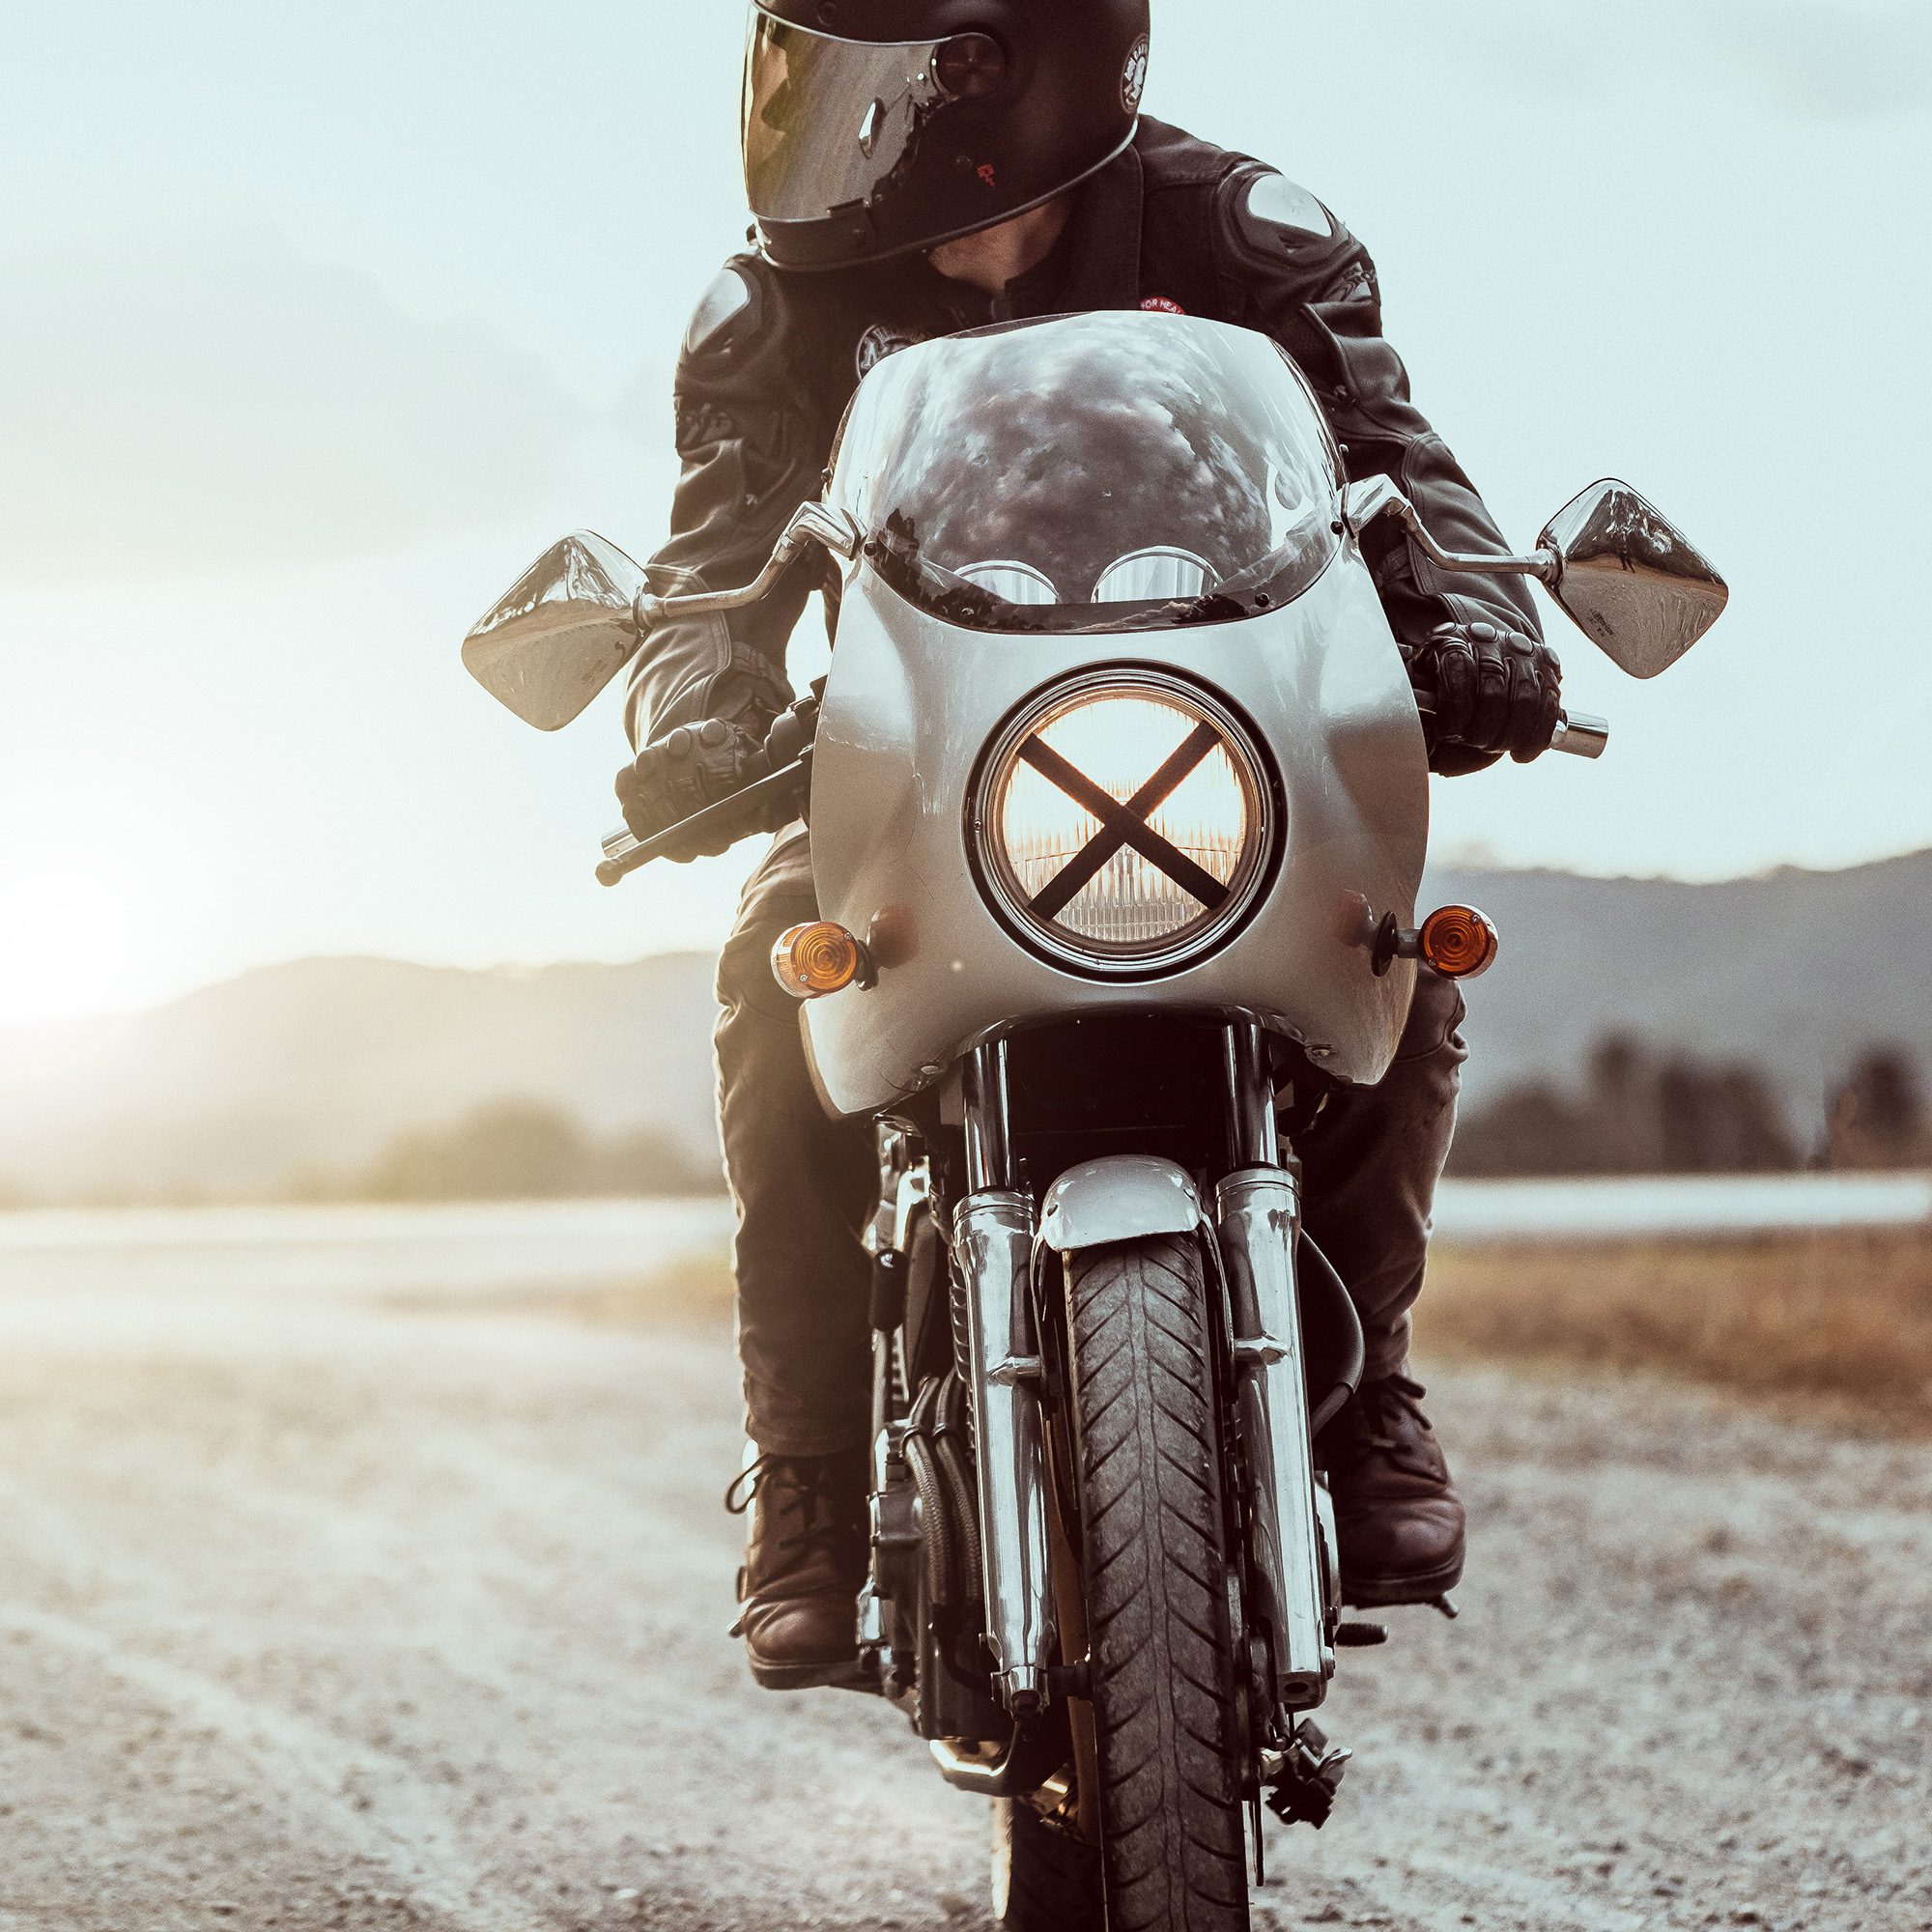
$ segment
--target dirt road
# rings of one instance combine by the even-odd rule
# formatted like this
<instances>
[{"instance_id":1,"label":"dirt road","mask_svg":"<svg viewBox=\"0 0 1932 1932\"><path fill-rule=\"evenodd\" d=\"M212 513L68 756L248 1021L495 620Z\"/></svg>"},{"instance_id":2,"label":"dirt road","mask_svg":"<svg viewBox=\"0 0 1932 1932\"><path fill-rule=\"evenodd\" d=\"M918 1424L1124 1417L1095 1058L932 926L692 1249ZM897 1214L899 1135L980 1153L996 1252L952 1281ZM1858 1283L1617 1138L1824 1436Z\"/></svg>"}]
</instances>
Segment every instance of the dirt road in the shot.
<instances>
[{"instance_id":1,"label":"dirt road","mask_svg":"<svg viewBox=\"0 0 1932 1932\"><path fill-rule=\"evenodd\" d=\"M937 1781L894 1714L847 1694L761 1695L727 1639L735 1533L717 1502L737 1455L728 1336L708 1325L623 1331L449 1294L394 1296L379 1279L252 1287L235 1269L47 1268L15 1254L0 1278L0 1928L156 1932L175 1927L683 1928L968 1927L983 1920L982 1816ZM1810 1434L1687 1393L1460 1372L1435 1378L1436 1406L1478 1521L1462 1622L1404 1612L1388 1648L1350 1654L1326 1720L1358 1754L1328 1832L1275 1834L1257 1923L1450 1928L1777 1925L1817 1932L1932 1927L1932 1452Z\"/></svg>"}]
</instances>

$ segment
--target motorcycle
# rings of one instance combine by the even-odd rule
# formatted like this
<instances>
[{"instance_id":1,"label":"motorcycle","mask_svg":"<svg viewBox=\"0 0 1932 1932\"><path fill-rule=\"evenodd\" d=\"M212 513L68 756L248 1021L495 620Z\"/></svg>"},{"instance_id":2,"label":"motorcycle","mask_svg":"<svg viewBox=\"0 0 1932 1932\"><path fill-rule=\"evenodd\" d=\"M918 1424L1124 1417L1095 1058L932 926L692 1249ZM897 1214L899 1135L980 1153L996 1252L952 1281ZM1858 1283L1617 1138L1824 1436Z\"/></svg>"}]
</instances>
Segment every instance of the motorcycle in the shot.
<instances>
[{"instance_id":1,"label":"motorcycle","mask_svg":"<svg viewBox=\"0 0 1932 1932\"><path fill-rule=\"evenodd\" d=\"M666 618L743 609L815 552L839 599L830 676L777 723L743 789L656 838L611 837L598 876L612 884L697 829L738 837L806 815L822 917L779 941L772 969L798 999L812 1074L828 1110L877 1122L870 1577L854 1606L862 1687L902 1710L947 1782L992 1802L996 1919L1005 1926L1245 1927L1262 1856L1261 1808L1321 1827L1350 1756L1315 1723L1343 1649L1387 1635L1343 1605L1321 1435L1360 1379L1363 1337L1344 1284L1302 1230L1296 1147L1333 1093L1380 1079L1396 1051L1421 961L1455 978L1483 972L1499 940L1476 907L1414 914L1429 828L1423 711L1362 556L1365 527L1391 514L1440 572L1529 575L1628 673L1657 675L1711 628L1728 598L1719 574L1632 488L1606 480L1578 495L1522 556L1447 553L1386 478L1353 482L1297 366L1264 335L1185 316L1110 312L998 327L901 350L866 376L844 418L822 500L802 506L756 581L741 590L661 595L622 551L589 533L555 545L469 635L466 665L513 712L546 730L574 719ZM1564 714L1553 747L1595 757L1607 726Z\"/></svg>"}]
</instances>

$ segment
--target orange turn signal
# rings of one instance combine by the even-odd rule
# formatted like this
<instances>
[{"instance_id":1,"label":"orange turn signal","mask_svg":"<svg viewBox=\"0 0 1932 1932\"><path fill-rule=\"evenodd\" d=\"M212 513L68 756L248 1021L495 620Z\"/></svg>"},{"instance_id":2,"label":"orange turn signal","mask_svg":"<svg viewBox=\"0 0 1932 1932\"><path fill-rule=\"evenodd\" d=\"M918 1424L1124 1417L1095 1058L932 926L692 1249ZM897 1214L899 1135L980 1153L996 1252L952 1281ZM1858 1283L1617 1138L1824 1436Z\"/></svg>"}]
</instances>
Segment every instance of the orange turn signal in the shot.
<instances>
[{"instance_id":1,"label":"orange turn signal","mask_svg":"<svg viewBox=\"0 0 1932 1932\"><path fill-rule=\"evenodd\" d=\"M1493 963L1499 949L1499 935L1491 919L1473 907L1451 904L1430 914L1419 930L1417 951L1421 959L1439 974L1452 979L1465 979L1480 976Z\"/></svg>"},{"instance_id":2,"label":"orange turn signal","mask_svg":"<svg viewBox=\"0 0 1932 1932\"><path fill-rule=\"evenodd\" d=\"M816 922L792 927L781 935L772 952L772 970L779 984L794 997L802 1000L828 996L853 984L870 984L872 977L870 958L864 945L842 926L831 922Z\"/></svg>"}]
</instances>

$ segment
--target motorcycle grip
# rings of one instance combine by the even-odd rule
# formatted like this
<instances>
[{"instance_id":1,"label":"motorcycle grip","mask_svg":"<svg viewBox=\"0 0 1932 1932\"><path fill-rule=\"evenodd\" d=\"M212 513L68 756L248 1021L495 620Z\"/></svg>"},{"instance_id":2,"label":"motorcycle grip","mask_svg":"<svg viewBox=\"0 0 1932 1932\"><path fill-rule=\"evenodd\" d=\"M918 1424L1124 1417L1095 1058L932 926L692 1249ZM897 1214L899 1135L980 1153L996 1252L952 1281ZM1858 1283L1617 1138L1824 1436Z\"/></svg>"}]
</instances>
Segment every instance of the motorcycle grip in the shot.
<instances>
[{"instance_id":1,"label":"motorcycle grip","mask_svg":"<svg viewBox=\"0 0 1932 1932\"><path fill-rule=\"evenodd\" d=\"M1548 749L1591 759L1601 758L1607 746L1610 728L1607 721L1594 715L1560 711ZM1432 716L1435 708L1435 693L1417 686L1413 691L1418 712Z\"/></svg>"},{"instance_id":2,"label":"motorcycle grip","mask_svg":"<svg viewBox=\"0 0 1932 1932\"><path fill-rule=\"evenodd\" d=\"M725 835L732 844L767 827L770 809L780 804L793 805L803 799L809 785L810 754L809 750L792 762L645 839L636 841L626 830L605 840L606 857L595 869L599 883L609 887L659 857L691 835Z\"/></svg>"}]
</instances>

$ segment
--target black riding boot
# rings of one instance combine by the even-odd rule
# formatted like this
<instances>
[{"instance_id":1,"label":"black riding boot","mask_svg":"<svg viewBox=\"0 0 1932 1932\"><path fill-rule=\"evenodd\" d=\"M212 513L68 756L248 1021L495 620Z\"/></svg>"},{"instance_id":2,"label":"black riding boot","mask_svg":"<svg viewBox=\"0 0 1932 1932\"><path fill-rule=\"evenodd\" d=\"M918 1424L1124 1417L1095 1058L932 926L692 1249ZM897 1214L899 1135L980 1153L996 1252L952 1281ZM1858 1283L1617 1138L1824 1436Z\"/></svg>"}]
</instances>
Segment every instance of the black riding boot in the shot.
<instances>
[{"instance_id":1,"label":"black riding boot","mask_svg":"<svg viewBox=\"0 0 1932 1932\"><path fill-rule=\"evenodd\" d=\"M1426 1390L1403 1373L1365 1382L1321 1437L1335 1505L1344 1601L1364 1607L1432 1601L1453 1587L1462 1577L1466 1519L1441 1449L1419 1403Z\"/></svg>"},{"instance_id":2,"label":"black riding boot","mask_svg":"<svg viewBox=\"0 0 1932 1932\"><path fill-rule=\"evenodd\" d=\"M761 1456L726 1492L726 1507L734 1513L750 1512L747 1556L740 1573L739 1595L744 1607L732 1631L745 1638L751 1670L761 1687L790 1690L848 1682L855 1672L857 1653L856 1600L867 1572L867 1456L861 1447L826 1457Z\"/></svg>"}]
</instances>

